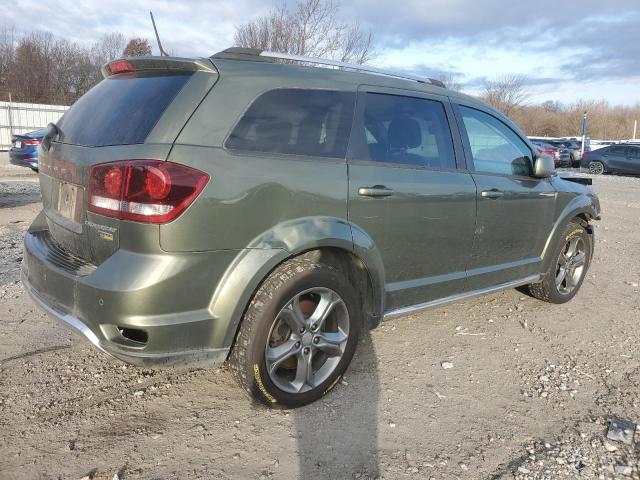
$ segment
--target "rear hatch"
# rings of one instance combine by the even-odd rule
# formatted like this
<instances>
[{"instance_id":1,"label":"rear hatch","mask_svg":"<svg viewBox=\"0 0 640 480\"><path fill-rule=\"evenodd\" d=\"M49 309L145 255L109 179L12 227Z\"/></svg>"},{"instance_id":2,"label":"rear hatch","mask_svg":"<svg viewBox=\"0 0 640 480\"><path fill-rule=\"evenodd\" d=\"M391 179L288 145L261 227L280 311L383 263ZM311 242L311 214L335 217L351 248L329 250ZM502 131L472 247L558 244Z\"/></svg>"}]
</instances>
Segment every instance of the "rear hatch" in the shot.
<instances>
[{"instance_id":1,"label":"rear hatch","mask_svg":"<svg viewBox=\"0 0 640 480\"><path fill-rule=\"evenodd\" d=\"M127 222L87 211L91 166L121 160L143 159L166 160L172 145L184 124L217 80L216 68L207 60L196 60L165 57L147 57L115 61L103 67L104 79L73 105L44 139L39 161L42 198L51 240L69 254L98 266L119 248L121 225ZM147 227L158 229L156 224Z\"/></svg>"}]
</instances>

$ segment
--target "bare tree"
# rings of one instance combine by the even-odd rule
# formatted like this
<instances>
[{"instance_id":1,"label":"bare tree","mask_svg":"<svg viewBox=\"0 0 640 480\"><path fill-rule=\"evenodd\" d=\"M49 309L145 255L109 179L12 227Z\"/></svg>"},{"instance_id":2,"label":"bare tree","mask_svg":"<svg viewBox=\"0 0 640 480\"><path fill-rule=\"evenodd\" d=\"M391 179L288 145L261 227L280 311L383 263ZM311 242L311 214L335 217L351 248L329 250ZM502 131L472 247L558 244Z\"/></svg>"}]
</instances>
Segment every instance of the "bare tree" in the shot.
<instances>
[{"instance_id":1,"label":"bare tree","mask_svg":"<svg viewBox=\"0 0 640 480\"><path fill-rule=\"evenodd\" d=\"M41 103L70 104L99 82L102 78L100 71L101 65L120 56L125 43L125 37L118 33L107 34L90 47L85 47L48 33L34 32L24 35L16 34L13 28L5 27L0 29L0 93L4 101L10 93L14 101Z\"/></svg>"},{"instance_id":2,"label":"bare tree","mask_svg":"<svg viewBox=\"0 0 640 480\"><path fill-rule=\"evenodd\" d=\"M442 82L445 86L448 89L456 91L460 91L462 89L462 85L459 79L459 77L454 74L449 72L445 73L444 72L436 75L433 78Z\"/></svg>"},{"instance_id":3,"label":"bare tree","mask_svg":"<svg viewBox=\"0 0 640 480\"><path fill-rule=\"evenodd\" d=\"M119 32L114 32L103 35L99 41L94 43L91 48L91 55L96 64L102 65L111 61L121 56L127 44L125 36Z\"/></svg>"},{"instance_id":4,"label":"bare tree","mask_svg":"<svg viewBox=\"0 0 640 480\"><path fill-rule=\"evenodd\" d=\"M4 91L1 93L8 93L7 84L9 74L14 61L16 45L16 33L14 28L3 25L0 29L0 90ZM1 100L6 100L3 95Z\"/></svg>"},{"instance_id":5,"label":"bare tree","mask_svg":"<svg viewBox=\"0 0 640 480\"><path fill-rule=\"evenodd\" d=\"M141 38L131 38L127 44L122 53L122 55L127 57L140 56L146 56L151 55L151 48L148 40Z\"/></svg>"},{"instance_id":6,"label":"bare tree","mask_svg":"<svg viewBox=\"0 0 640 480\"><path fill-rule=\"evenodd\" d=\"M316 57L326 57L345 62L352 62L363 64L373 59L375 55L373 48L373 36L371 31L365 32L357 22L347 23L339 20L340 3L329 0L298 0L294 10L290 10L284 3L266 15L257 18L245 24L237 25L234 37L236 46Z\"/></svg>"},{"instance_id":7,"label":"bare tree","mask_svg":"<svg viewBox=\"0 0 640 480\"><path fill-rule=\"evenodd\" d=\"M485 101L508 116L512 114L517 108L523 105L529 96L526 90L526 77L514 74L509 74L498 77L492 80L486 80L484 90L481 96Z\"/></svg>"}]
</instances>

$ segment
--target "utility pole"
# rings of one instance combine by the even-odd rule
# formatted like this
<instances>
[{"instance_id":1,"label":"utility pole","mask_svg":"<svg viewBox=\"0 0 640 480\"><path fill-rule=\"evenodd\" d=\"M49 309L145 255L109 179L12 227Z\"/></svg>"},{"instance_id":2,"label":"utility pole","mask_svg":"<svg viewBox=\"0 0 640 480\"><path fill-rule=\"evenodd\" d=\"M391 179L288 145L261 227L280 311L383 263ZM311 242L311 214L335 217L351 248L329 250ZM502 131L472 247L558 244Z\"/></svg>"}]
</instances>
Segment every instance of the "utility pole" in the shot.
<instances>
[{"instance_id":1,"label":"utility pole","mask_svg":"<svg viewBox=\"0 0 640 480\"><path fill-rule=\"evenodd\" d=\"M9 129L10 139L13 135L13 129L12 108L12 97L10 92L9 91L8 96L9 101L7 107L7 112L9 124Z\"/></svg>"},{"instance_id":2,"label":"utility pole","mask_svg":"<svg viewBox=\"0 0 640 480\"><path fill-rule=\"evenodd\" d=\"M582 132L581 153L582 155L584 155L586 138L587 130L587 111L583 112Z\"/></svg>"}]
</instances>

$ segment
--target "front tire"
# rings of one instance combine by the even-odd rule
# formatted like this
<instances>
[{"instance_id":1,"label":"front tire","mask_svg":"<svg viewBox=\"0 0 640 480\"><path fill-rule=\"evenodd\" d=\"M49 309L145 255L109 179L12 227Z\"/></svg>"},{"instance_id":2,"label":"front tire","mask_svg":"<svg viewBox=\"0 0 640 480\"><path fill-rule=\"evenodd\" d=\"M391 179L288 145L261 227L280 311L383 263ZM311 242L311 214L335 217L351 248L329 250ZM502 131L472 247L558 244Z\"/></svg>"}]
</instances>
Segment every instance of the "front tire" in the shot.
<instances>
[{"instance_id":1,"label":"front tire","mask_svg":"<svg viewBox=\"0 0 640 480\"><path fill-rule=\"evenodd\" d=\"M592 237L582 225L571 221L566 228L559 243L553 253L553 260L542 281L527 286L532 296L547 302L559 304L568 302L576 295L583 282L589 267L593 250Z\"/></svg>"},{"instance_id":2,"label":"front tire","mask_svg":"<svg viewBox=\"0 0 640 480\"><path fill-rule=\"evenodd\" d=\"M294 408L313 402L328 393L338 382L351 361L355 351L362 322L357 293L344 275L336 269L303 256L286 261L270 274L256 292L243 318L229 361L232 373L238 382L252 398L273 408Z\"/></svg>"},{"instance_id":3,"label":"front tire","mask_svg":"<svg viewBox=\"0 0 640 480\"><path fill-rule=\"evenodd\" d=\"M599 161L591 161L588 166L589 168L589 173L590 173L594 175L601 175L605 173L605 167L603 163Z\"/></svg>"}]
</instances>

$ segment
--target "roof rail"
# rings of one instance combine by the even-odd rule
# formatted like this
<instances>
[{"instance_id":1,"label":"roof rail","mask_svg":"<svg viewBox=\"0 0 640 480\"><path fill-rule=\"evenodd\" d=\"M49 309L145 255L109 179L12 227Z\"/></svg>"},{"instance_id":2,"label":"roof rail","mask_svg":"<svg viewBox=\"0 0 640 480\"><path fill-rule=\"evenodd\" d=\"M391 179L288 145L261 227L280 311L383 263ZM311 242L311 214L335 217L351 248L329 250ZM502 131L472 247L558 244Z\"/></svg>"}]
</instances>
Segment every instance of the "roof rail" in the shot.
<instances>
[{"instance_id":1,"label":"roof rail","mask_svg":"<svg viewBox=\"0 0 640 480\"><path fill-rule=\"evenodd\" d=\"M259 61L286 60L307 63L324 66L330 66L352 70L360 72L369 73L413 81L421 83L426 83L443 88L446 88L443 82L439 80L409 75L385 70L358 64L348 63L327 59L303 56L286 53L275 52L249 48L233 47L214 54L212 58Z\"/></svg>"}]
</instances>

